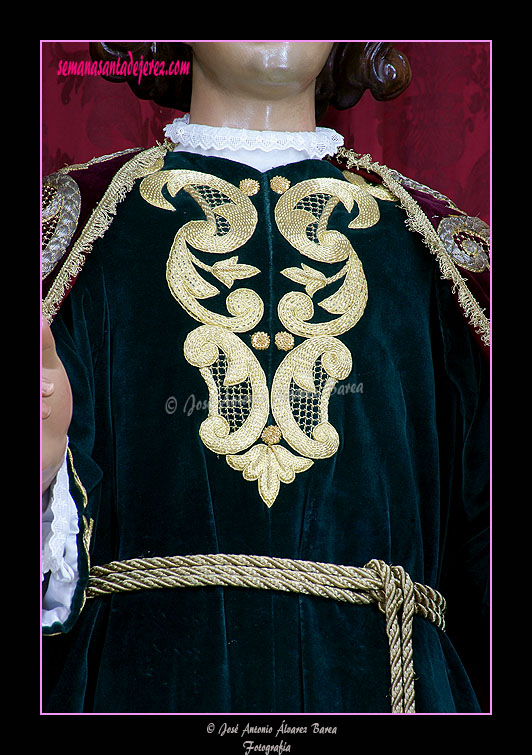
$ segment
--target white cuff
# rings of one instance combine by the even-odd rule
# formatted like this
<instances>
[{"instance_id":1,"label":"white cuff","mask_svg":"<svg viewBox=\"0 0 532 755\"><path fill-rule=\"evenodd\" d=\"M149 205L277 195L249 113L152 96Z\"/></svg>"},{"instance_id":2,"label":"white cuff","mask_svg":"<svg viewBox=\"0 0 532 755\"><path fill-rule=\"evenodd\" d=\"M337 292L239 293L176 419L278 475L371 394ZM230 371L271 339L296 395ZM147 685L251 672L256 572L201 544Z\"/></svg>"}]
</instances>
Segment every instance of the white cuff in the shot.
<instances>
[{"instance_id":1,"label":"white cuff","mask_svg":"<svg viewBox=\"0 0 532 755\"><path fill-rule=\"evenodd\" d=\"M50 490L49 500L42 516L42 574L51 573L46 593L42 602L42 626L49 626L57 621L63 623L68 617L79 574L77 566L78 557L77 548L77 536L79 532L77 507L70 494L66 454L65 459Z\"/></svg>"}]
</instances>

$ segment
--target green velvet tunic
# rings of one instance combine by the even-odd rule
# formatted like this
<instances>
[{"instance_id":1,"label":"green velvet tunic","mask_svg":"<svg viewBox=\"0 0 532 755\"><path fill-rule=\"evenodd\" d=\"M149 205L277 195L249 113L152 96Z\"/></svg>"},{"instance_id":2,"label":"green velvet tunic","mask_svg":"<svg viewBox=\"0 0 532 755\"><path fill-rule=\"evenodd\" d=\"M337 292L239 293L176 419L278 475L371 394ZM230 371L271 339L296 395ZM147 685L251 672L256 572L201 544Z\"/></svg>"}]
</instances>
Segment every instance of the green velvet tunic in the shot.
<instances>
[{"instance_id":1,"label":"green velvet tunic","mask_svg":"<svg viewBox=\"0 0 532 755\"><path fill-rule=\"evenodd\" d=\"M391 197L376 197L347 180L339 169L326 161L308 160L263 172L225 159L170 152L161 171L133 185L104 236L97 241L52 328L75 395L69 438L74 465L87 497L82 499L73 478L73 493L80 502L79 566L81 578L69 620L46 630L43 645L44 699L47 712L385 712L390 712L389 650L384 618L376 605L352 605L310 596L240 588L209 587L150 590L83 600L88 568L82 541L91 519L90 565L134 558L188 554L256 554L360 566L375 558L404 567L413 580L439 589L448 601L448 633L416 615L413 642L418 712L475 712L480 709L464 665L485 666L487 584L488 426L485 367L448 284L421 238L407 229L404 212ZM270 465L260 479L246 479L245 454L258 446ZM273 453L286 448L294 480L278 479ZM200 337L219 345L202 363ZM313 427L327 422L327 442L314 441ZM209 411L224 427L220 440L207 422ZM302 347L311 342L324 347L310 357ZM266 441L260 437L265 426L276 428ZM242 437L231 444L227 439L239 430ZM279 349L274 335L285 333Z\"/></svg>"}]
</instances>

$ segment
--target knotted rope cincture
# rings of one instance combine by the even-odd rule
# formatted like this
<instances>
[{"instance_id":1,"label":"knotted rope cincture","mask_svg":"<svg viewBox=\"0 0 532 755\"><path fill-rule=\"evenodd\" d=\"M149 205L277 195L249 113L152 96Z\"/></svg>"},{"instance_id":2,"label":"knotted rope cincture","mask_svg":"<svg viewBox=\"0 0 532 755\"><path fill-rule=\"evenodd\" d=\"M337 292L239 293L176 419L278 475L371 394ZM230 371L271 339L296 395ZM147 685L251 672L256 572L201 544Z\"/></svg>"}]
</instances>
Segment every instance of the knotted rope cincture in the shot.
<instances>
[{"instance_id":1,"label":"knotted rope cincture","mask_svg":"<svg viewBox=\"0 0 532 755\"><path fill-rule=\"evenodd\" d=\"M215 586L232 586L300 593L357 604L376 604L385 615L390 657L392 713L415 713L414 672L412 642L413 614L419 614L444 630L445 601L442 595L428 586L414 583L402 567L389 565L380 560L372 560L362 568L309 561L250 555L216 554L132 559L92 567L87 590L88 598L114 593L163 588Z\"/></svg>"}]
</instances>

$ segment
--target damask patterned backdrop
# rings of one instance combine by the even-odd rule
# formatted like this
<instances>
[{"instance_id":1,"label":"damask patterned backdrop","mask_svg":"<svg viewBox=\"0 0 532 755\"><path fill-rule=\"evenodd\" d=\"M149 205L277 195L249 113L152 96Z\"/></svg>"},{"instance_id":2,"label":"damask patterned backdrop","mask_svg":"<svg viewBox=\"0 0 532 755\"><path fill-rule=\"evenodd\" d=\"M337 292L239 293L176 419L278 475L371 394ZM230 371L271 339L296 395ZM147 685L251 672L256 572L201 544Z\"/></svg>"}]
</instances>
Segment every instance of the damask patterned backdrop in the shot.
<instances>
[{"instance_id":1,"label":"damask patterned backdrop","mask_svg":"<svg viewBox=\"0 0 532 755\"><path fill-rule=\"evenodd\" d=\"M489 41L409 42L394 43L408 57L412 70L412 81L408 89L395 101L377 103L367 91L355 108L341 112L330 109L322 125L334 128L345 136L345 144L359 152L368 153L376 160L451 197L461 210L490 222L490 78L491 46ZM91 76L57 76L59 62L89 60L88 42L42 42L42 168L45 175L66 164L84 162L93 157L132 147L148 147L163 139L163 126L181 113L136 98L126 84L116 84Z\"/></svg>"}]
</instances>

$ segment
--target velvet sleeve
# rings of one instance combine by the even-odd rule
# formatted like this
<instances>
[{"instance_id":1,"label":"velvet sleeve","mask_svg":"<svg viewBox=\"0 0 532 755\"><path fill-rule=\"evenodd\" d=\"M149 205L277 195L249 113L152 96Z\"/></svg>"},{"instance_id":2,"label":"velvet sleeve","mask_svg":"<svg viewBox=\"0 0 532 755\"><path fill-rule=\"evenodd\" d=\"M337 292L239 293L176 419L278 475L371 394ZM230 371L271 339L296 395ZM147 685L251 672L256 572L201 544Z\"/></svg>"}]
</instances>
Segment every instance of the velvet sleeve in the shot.
<instances>
[{"instance_id":1,"label":"velvet sleeve","mask_svg":"<svg viewBox=\"0 0 532 755\"><path fill-rule=\"evenodd\" d=\"M57 352L65 367L71 384L73 399L73 414L69 432L69 441L67 457L68 467L69 491L77 510L78 533L76 537L78 580L72 600L70 613L64 622L56 621L42 630L45 635L53 635L70 631L75 624L84 606L90 565L89 551L94 523L97 519L101 495L102 465L95 459L96 439L96 414L98 410L96 393L101 355L103 325L101 317L101 303L97 288L95 297L81 282L66 300L52 325Z\"/></svg>"},{"instance_id":2,"label":"velvet sleeve","mask_svg":"<svg viewBox=\"0 0 532 755\"><path fill-rule=\"evenodd\" d=\"M446 374L448 382L450 412L447 425L455 437L448 439L442 434L442 443L453 443L454 453L449 478L447 518L442 566L441 589L447 600L447 633L458 652L467 671L483 710L489 710L490 604L490 375L488 359L472 335L452 298L453 294L447 281L440 280L436 286Z\"/></svg>"}]
</instances>

